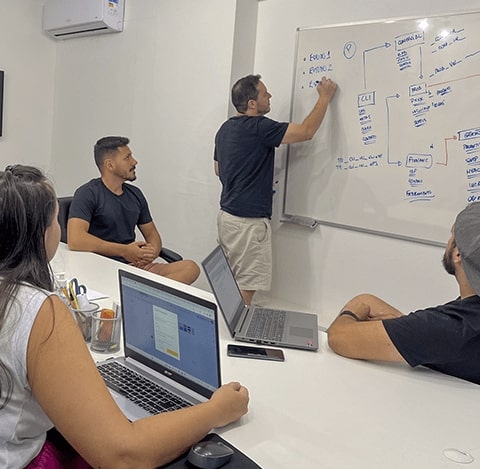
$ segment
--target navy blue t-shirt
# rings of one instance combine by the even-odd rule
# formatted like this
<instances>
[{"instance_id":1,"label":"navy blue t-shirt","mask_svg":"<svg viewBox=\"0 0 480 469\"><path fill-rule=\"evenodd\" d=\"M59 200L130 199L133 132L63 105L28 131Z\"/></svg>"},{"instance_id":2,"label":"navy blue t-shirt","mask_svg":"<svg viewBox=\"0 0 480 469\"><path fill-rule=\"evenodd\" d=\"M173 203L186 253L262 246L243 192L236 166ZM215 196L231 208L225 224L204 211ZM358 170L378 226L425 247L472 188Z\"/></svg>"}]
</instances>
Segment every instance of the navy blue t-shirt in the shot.
<instances>
[{"instance_id":1,"label":"navy blue t-shirt","mask_svg":"<svg viewBox=\"0 0 480 469\"><path fill-rule=\"evenodd\" d=\"M96 178L81 186L75 191L68 218L79 218L89 222L89 233L104 240L117 243L128 244L135 241L135 227L152 221L147 201L139 188L130 184L123 183L123 193L119 195L114 194L105 186L100 178ZM113 257L123 262L127 262L123 257Z\"/></svg>"},{"instance_id":2,"label":"navy blue t-shirt","mask_svg":"<svg viewBox=\"0 0 480 469\"><path fill-rule=\"evenodd\" d=\"M479 384L480 384L480 297L472 296L462 299L457 299L443 305L413 312L408 315L393 319L383 320L383 324L390 339L404 359L413 367L420 365Z\"/></svg>"},{"instance_id":3,"label":"navy blue t-shirt","mask_svg":"<svg viewBox=\"0 0 480 469\"><path fill-rule=\"evenodd\" d=\"M289 124L285 122L280 123L263 116L235 116L226 121L217 132L215 139L215 150L214 159L218 162L220 179L223 185L220 202L221 209L233 215L241 217L271 217L272 211L274 163L275 148L281 144Z\"/></svg>"}]
</instances>

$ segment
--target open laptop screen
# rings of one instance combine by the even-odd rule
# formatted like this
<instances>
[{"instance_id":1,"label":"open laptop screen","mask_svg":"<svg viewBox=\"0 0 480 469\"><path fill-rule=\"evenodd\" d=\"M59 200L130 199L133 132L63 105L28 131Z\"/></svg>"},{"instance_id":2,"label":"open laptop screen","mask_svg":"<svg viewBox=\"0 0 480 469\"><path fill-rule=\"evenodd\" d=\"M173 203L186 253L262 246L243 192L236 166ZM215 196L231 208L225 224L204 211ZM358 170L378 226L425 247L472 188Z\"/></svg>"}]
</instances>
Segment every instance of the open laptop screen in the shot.
<instances>
[{"instance_id":1,"label":"open laptop screen","mask_svg":"<svg viewBox=\"0 0 480 469\"><path fill-rule=\"evenodd\" d=\"M148 360L148 365L165 375L182 382L183 378L213 392L221 385L216 308L214 304L202 299L126 271L119 270L120 286L124 331L125 356L132 356L138 360L142 357Z\"/></svg>"},{"instance_id":2,"label":"open laptop screen","mask_svg":"<svg viewBox=\"0 0 480 469\"><path fill-rule=\"evenodd\" d=\"M220 308L231 331L233 333L243 311L245 307L244 301L230 267L221 246L217 246L207 257L202 263L206 275Z\"/></svg>"}]
</instances>

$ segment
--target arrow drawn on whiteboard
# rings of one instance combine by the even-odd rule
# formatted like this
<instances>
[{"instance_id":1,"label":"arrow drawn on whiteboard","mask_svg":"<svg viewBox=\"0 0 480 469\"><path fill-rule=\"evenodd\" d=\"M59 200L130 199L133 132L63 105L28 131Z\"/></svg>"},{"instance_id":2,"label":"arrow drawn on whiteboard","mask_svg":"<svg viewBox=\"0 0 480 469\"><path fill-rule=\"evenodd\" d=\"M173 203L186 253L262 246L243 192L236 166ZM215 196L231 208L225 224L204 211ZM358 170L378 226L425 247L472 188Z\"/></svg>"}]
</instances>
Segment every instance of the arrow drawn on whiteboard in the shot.
<instances>
[{"instance_id":1,"label":"arrow drawn on whiteboard","mask_svg":"<svg viewBox=\"0 0 480 469\"><path fill-rule=\"evenodd\" d=\"M468 76L462 77L455 79L449 80L447 81L430 84L427 86L431 87L442 86L442 85L451 83L464 80L473 78L480 77L480 74L474 74Z\"/></svg>"},{"instance_id":2,"label":"arrow drawn on whiteboard","mask_svg":"<svg viewBox=\"0 0 480 469\"><path fill-rule=\"evenodd\" d=\"M367 89L366 78L366 56L367 52L371 52L375 50L391 47L391 43L385 42L384 44L368 49L364 50L363 53L363 68L364 84L364 88Z\"/></svg>"},{"instance_id":3,"label":"arrow drawn on whiteboard","mask_svg":"<svg viewBox=\"0 0 480 469\"><path fill-rule=\"evenodd\" d=\"M436 162L437 164L447 166L448 164L448 142L451 140L457 140L457 136L455 134L453 137L447 138L444 139L445 155L445 160L441 162Z\"/></svg>"},{"instance_id":4,"label":"arrow drawn on whiteboard","mask_svg":"<svg viewBox=\"0 0 480 469\"><path fill-rule=\"evenodd\" d=\"M394 98L397 99L401 96L397 92L397 94L391 96L387 96L385 100L387 112L386 111L387 117L387 164L394 164L398 166L402 165L400 160L394 162L390 161L390 139L391 141L390 134L390 109L389 100Z\"/></svg>"},{"instance_id":5,"label":"arrow drawn on whiteboard","mask_svg":"<svg viewBox=\"0 0 480 469\"><path fill-rule=\"evenodd\" d=\"M420 69L419 78L422 79L423 79L423 50L421 46L419 46L419 59Z\"/></svg>"}]
</instances>

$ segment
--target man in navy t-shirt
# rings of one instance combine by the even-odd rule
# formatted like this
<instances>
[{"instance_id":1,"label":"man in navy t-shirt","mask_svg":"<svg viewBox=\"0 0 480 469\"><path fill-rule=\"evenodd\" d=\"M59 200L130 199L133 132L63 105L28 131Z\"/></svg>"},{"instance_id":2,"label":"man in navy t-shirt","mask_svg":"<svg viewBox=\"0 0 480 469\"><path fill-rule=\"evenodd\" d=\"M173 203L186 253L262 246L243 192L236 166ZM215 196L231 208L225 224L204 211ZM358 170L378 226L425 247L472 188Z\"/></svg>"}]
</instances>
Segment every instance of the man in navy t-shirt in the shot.
<instances>
[{"instance_id":1,"label":"man in navy t-shirt","mask_svg":"<svg viewBox=\"0 0 480 469\"><path fill-rule=\"evenodd\" d=\"M137 163L128 145L129 138L111 136L99 139L94 148L95 162L102 176L91 180L77 189L70 208L67 232L68 245L73 250L95 252L178 281L189 284L196 280L200 271L198 265L189 259L171 263L162 263L154 262L162 248L161 237L154 223L146 200L140 189L128 183L136 179L135 171ZM135 231L137 226L145 239L136 241Z\"/></svg>"},{"instance_id":2,"label":"man in navy t-shirt","mask_svg":"<svg viewBox=\"0 0 480 469\"><path fill-rule=\"evenodd\" d=\"M366 294L359 295L348 302L328 329L328 341L331 348L337 353L347 357L361 359L405 362L414 367L420 365L479 384L480 378L480 202L473 202L458 214L443 257L443 264L447 272L455 277L459 286L460 297L445 304L420 310L404 315L398 310L375 296Z\"/></svg>"},{"instance_id":3,"label":"man in navy t-shirt","mask_svg":"<svg viewBox=\"0 0 480 469\"><path fill-rule=\"evenodd\" d=\"M227 120L219 129L215 138L215 172L220 178L222 189L218 219L218 239L226 254L242 293L245 303L249 305L256 290L269 290L271 281L271 236L270 221L272 210L274 164L275 148L282 144L301 142L312 139L322 122L329 103L335 92L337 86L330 79L322 78L317 87L318 99L312 111L301 124L275 121L264 116L270 111L270 94L258 75L248 75L235 83L232 89L232 101L237 111L237 115Z\"/></svg>"}]
</instances>

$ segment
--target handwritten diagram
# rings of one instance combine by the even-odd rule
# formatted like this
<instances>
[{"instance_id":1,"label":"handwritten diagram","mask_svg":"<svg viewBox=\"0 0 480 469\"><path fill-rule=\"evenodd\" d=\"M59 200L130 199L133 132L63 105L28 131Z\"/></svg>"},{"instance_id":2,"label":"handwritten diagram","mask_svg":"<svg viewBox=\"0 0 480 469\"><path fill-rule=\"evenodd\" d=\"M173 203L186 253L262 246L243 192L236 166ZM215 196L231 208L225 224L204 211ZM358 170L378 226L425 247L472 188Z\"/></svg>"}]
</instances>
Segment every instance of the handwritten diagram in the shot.
<instances>
[{"instance_id":1,"label":"handwritten diagram","mask_svg":"<svg viewBox=\"0 0 480 469\"><path fill-rule=\"evenodd\" d=\"M298 30L295 81L292 99L292 118L295 122L304 118L315 99L316 85L324 74L338 82L338 90L321 130L312 142L290 146L286 174L284 213L313 219L317 221L435 243L445 243L455 214L468 203L480 200L480 117L478 112L480 89L480 42L479 37L480 13L445 16Z\"/></svg>"}]
</instances>

